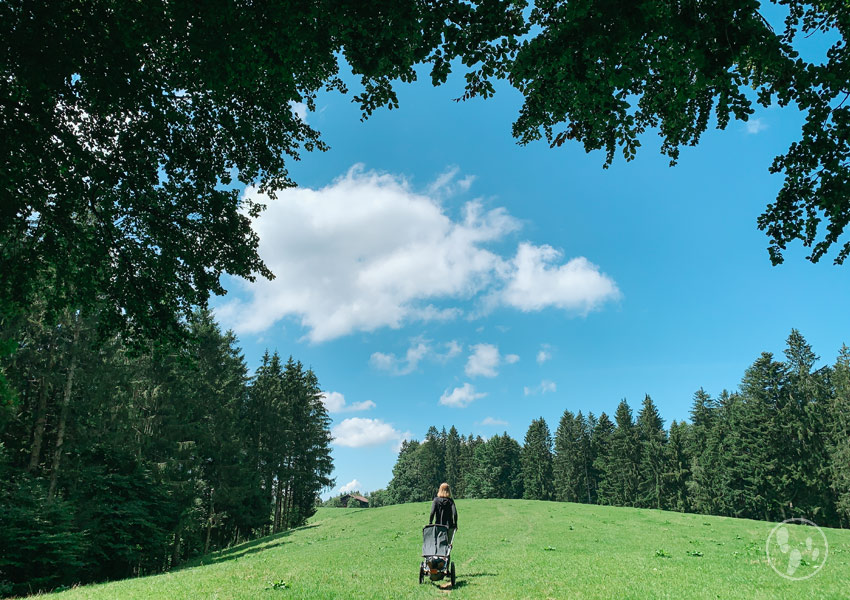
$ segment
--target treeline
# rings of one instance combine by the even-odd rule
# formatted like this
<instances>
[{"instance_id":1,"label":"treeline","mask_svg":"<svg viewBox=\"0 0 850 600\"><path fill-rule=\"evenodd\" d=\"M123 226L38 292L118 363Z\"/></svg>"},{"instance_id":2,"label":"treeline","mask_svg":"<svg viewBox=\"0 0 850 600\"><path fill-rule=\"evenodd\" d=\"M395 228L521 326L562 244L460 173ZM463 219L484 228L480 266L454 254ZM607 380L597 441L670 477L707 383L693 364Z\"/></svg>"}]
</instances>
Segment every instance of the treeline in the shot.
<instances>
[{"instance_id":1,"label":"treeline","mask_svg":"<svg viewBox=\"0 0 850 600\"><path fill-rule=\"evenodd\" d=\"M745 372L738 392L723 392L715 399L701 389L694 395L690 422L673 421L667 429L652 399L647 394L636 417L626 400L620 401L612 420L608 415L565 411L553 436L543 417L532 422L521 445L506 433L489 438L430 428L423 442L413 441L403 443L387 489L375 492L386 504L430 500L441 482L447 481L458 498L520 498L653 508L767 520L806 517L824 526L850 526L850 349L843 347L834 365L815 369L818 358L798 330L791 330L783 362L764 352Z\"/></svg>"},{"instance_id":2,"label":"treeline","mask_svg":"<svg viewBox=\"0 0 850 600\"><path fill-rule=\"evenodd\" d=\"M266 355L252 378L232 332L223 333L207 311L197 311L186 324L186 338L179 343L128 344L119 334L104 338L95 322L70 312L55 321L35 309L25 319L4 323L3 338L15 340L17 348L1 360L9 401L0 403L0 595L29 593L75 584L165 571L194 556L302 524L313 512L320 490L332 484L329 423L316 374L291 358L283 364L278 354Z\"/></svg>"}]
</instances>

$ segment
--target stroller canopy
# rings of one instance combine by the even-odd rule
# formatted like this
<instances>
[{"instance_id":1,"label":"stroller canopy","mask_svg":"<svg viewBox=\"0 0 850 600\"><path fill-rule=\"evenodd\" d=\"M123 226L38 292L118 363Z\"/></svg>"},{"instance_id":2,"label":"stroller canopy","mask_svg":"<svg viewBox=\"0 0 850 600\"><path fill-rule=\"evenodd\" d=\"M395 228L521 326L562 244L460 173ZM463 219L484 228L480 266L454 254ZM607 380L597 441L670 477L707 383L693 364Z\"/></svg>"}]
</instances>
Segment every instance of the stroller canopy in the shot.
<instances>
[{"instance_id":1,"label":"stroller canopy","mask_svg":"<svg viewBox=\"0 0 850 600\"><path fill-rule=\"evenodd\" d=\"M449 552L449 527L442 525L428 525L423 528L423 539L422 556L448 556Z\"/></svg>"}]
</instances>

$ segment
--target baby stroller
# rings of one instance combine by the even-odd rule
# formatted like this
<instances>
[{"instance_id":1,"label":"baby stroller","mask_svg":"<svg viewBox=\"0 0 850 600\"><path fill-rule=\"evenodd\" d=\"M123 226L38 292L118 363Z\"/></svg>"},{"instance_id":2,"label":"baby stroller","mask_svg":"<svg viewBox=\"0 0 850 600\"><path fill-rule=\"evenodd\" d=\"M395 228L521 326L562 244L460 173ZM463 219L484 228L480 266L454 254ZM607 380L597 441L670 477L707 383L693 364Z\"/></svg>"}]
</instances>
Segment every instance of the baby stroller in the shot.
<instances>
[{"instance_id":1,"label":"baby stroller","mask_svg":"<svg viewBox=\"0 0 850 600\"><path fill-rule=\"evenodd\" d=\"M448 574L453 588L455 584L455 566L450 557L454 535L449 540L449 528L444 525L428 525L423 528L423 542L422 553L423 559L419 571L419 584L423 583L424 577L427 575L431 581L440 581Z\"/></svg>"}]
</instances>

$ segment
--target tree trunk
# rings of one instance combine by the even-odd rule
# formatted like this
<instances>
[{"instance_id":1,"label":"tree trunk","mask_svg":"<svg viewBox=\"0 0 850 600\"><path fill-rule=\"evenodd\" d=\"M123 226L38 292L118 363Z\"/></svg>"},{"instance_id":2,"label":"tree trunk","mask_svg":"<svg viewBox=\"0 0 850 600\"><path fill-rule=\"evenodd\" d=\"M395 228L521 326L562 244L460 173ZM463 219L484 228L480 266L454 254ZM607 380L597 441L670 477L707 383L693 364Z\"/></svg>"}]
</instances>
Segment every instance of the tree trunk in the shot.
<instances>
[{"instance_id":1,"label":"tree trunk","mask_svg":"<svg viewBox=\"0 0 850 600\"><path fill-rule=\"evenodd\" d=\"M272 508L274 505L274 498L273 481L272 476L268 476L266 483L266 490L268 501L267 510ZM263 527L263 535L267 535L271 532L273 525L273 512L270 520L268 512L267 514L266 521Z\"/></svg>"},{"instance_id":2,"label":"tree trunk","mask_svg":"<svg viewBox=\"0 0 850 600\"><path fill-rule=\"evenodd\" d=\"M33 440L29 464L27 468L28 473L34 471L40 462L42 442L47 419L47 400L48 396L46 376L42 376L39 391L38 416L33 433ZM52 361L47 373L52 369Z\"/></svg>"},{"instance_id":3,"label":"tree trunk","mask_svg":"<svg viewBox=\"0 0 850 600\"><path fill-rule=\"evenodd\" d=\"M276 482L275 503L275 507L273 521L273 528L272 533L278 533L280 529L282 506L282 483L279 477Z\"/></svg>"},{"instance_id":4,"label":"tree trunk","mask_svg":"<svg viewBox=\"0 0 850 600\"><path fill-rule=\"evenodd\" d=\"M179 561L180 555L181 538L182 528L183 524L181 519L178 523L174 533L174 543L172 551L171 565L170 565L172 569L176 567Z\"/></svg>"},{"instance_id":5,"label":"tree trunk","mask_svg":"<svg viewBox=\"0 0 850 600\"><path fill-rule=\"evenodd\" d=\"M211 532L213 525L213 515L210 515L208 519L204 550L204 555L209 554L209 549L211 536Z\"/></svg>"},{"instance_id":6,"label":"tree trunk","mask_svg":"<svg viewBox=\"0 0 850 600\"><path fill-rule=\"evenodd\" d=\"M207 521L207 527L205 544L204 551L204 555L209 553L210 540L211 536L211 532L213 525L215 515L214 511L213 496L214 490L210 490L210 508Z\"/></svg>"},{"instance_id":7,"label":"tree trunk","mask_svg":"<svg viewBox=\"0 0 850 600\"><path fill-rule=\"evenodd\" d=\"M47 500L48 504L52 502L55 496L61 462L62 451L73 383L78 358L77 347L81 325L81 315L75 315L74 335L70 350L71 355L71 359L63 393L62 405L51 472L51 476Z\"/></svg>"}]
</instances>

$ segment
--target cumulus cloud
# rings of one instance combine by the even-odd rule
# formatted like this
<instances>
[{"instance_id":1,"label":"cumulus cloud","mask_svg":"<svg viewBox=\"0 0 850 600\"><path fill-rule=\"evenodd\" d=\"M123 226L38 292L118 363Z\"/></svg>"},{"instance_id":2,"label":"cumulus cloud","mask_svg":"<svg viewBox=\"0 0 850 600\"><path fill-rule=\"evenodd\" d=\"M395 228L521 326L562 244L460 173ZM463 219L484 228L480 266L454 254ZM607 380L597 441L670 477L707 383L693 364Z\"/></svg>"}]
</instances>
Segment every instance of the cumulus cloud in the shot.
<instances>
[{"instance_id":1,"label":"cumulus cloud","mask_svg":"<svg viewBox=\"0 0 850 600\"><path fill-rule=\"evenodd\" d=\"M465 369L465 373L470 377L480 376L489 377L494 377L498 375L497 368L501 363L513 364L519 361L520 357L515 354L508 354L503 358L500 354L498 347L492 344L483 343L471 346L472 354L468 357Z\"/></svg>"},{"instance_id":2,"label":"cumulus cloud","mask_svg":"<svg viewBox=\"0 0 850 600\"><path fill-rule=\"evenodd\" d=\"M536 246L529 243L521 243L514 258L508 268L507 283L501 295L502 302L523 311L537 311L549 307L553 307L585 314L598 307L606 301L620 298L620 292L615 282L600 271L598 267L583 257L574 258L561 266L555 263L562 258L562 253L548 245Z\"/></svg>"},{"instance_id":3,"label":"cumulus cloud","mask_svg":"<svg viewBox=\"0 0 850 600\"><path fill-rule=\"evenodd\" d=\"M258 252L277 279L244 284L251 296L249 302L230 301L217 308L218 316L240 333L259 333L284 317L295 317L308 330L307 337L316 343L359 331L370 331L383 327L396 328L414 319L456 318L460 314L457 307L437 308L432 302L445 299L469 299L492 283L500 257L482 246L500 239L519 225L503 208L486 210L480 202L467 202L457 222L445 214L439 200L414 192L403 178L377 173L358 166L322 189L295 188L278 192L276 200L270 200L253 187L245 191L247 199L267 204L267 210L252 224L260 240Z\"/></svg>"},{"instance_id":4,"label":"cumulus cloud","mask_svg":"<svg viewBox=\"0 0 850 600\"><path fill-rule=\"evenodd\" d=\"M348 405L343 394L336 392L323 392L320 397L326 408L329 413L354 412L359 411L368 410L376 406L374 402L370 400L363 401Z\"/></svg>"},{"instance_id":5,"label":"cumulus cloud","mask_svg":"<svg viewBox=\"0 0 850 600\"><path fill-rule=\"evenodd\" d=\"M466 383L462 386L456 388L450 392L447 390L443 393L439 401L439 404L453 407L462 408L467 406L472 402L477 399L485 397L487 393L482 393L476 392L474 387L470 383Z\"/></svg>"},{"instance_id":6,"label":"cumulus cloud","mask_svg":"<svg viewBox=\"0 0 850 600\"><path fill-rule=\"evenodd\" d=\"M507 426L509 422L502 420L487 416L481 423L481 425L488 426Z\"/></svg>"},{"instance_id":7,"label":"cumulus cloud","mask_svg":"<svg viewBox=\"0 0 850 600\"><path fill-rule=\"evenodd\" d=\"M340 487L338 491L343 494L358 490L361 490L361 483L356 478L351 481L347 483Z\"/></svg>"},{"instance_id":8,"label":"cumulus cloud","mask_svg":"<svg viewBox=\"0 0 850 600\"><path fill-rule=\"evenodd\" d=\"M466 374L471 377L476 376L494 377L498 374L496 370L500 361L500 357L498 348L491 344L479 344L472 346L473 352L468 358L465 370Z\"/></svg>"},{"instance_id":9,"label":"cumulus cloud","mask_svg":"<svg viewBox=\"0 0 850 600\"><path fill-rule=\"evenodd\" d=\"M540 384L532 388L528 387L524 387L524 395L528 396L530 395L543 394L551 392L555 392L557 389L555 382L547 380L542 380Z\"/></svg>"},{"instance_id":10,"label":"cumulus cloud","mask_svg":"<svg viewBox=\"0 0 850 600\"><path fill-rule=\"evenodd\" d=\"M403 357L381 352L374 352L370 358L370 364L376 369L388 371L395 375L405 375L414 372L422 360L427 359L438 362L445 362L462 351L462 346L454 340L436 347L428 340L417 338L412 343ZM441 352L440 347L445 349Z\"/></svg>"},{"instance_id":11,"label":"cumulus cloud","mask_svg":"<svg viewBox=\"0 0 850 600\"><path fill-rule=\"evenodd\" d=\"M271 280L241 281L242 298L224 300L214 309L220 321L240 334L261 333L283 319L293 319L304 328L307 340L318 343L361 331L400 327L415 321L451 320L463 316L462 302L477 299L526 311L555 307L584 313L619 295L616 284L585 258L576 258L560 265L561 254L550 247L521 243L514 258L503 257L488 248L519 228L519 223L502 208L487 209L480 201L468 201L457 218L447 215L440 198L470 188L472 177L460 178L455 167L442 175L424 192L417 192L403 177L366 170L358 164L341 177L320 189L298 188L279 191L274 201L252 187L245 190L244 200L265 204L268 208L251 224L259 238L258 253L277 278ZM374 357L377 365L392 365L392 360L387 355ZM408 368L406 361L397 368Z\"/></svg>"},{"instance_id":12,"label":"cumulus cloud","mask_svg":"<svg viewBox=\"0 0 850 600\"><path fill-rule=\"evenodd\" d=\"M538 364L542 364L547 361L551 359L552 356L550 350L550 346L547 344L543 344L537 355L536 360Z\"/></svg>"},{"instance_id":13,"label":"cumulus cloud","mask_svg":"<svg viewBox=\"0 0 850 600\"><path fill-rule=\"evenodd\" d=\"M344 420L331 429L331 433L335 445L355 448L360 447L375 446L390 442L401 443L399 442L410 434L401 433L390 424L378 419L352 417Z\"/></svg>"}]
</instances>

